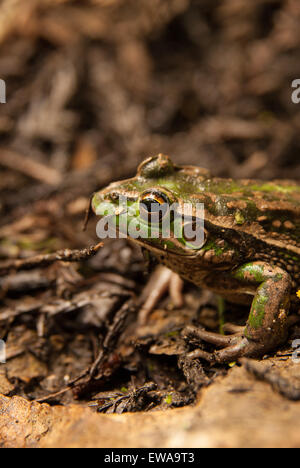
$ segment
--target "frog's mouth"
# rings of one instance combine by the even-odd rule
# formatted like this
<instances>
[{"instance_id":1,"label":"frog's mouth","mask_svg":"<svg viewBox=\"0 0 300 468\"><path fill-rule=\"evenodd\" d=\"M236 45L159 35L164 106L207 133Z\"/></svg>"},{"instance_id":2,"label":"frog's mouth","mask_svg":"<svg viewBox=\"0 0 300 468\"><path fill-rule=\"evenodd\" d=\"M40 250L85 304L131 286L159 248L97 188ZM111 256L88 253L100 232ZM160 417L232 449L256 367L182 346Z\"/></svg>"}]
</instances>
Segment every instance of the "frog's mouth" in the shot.
<instances>
[{"instance_id":1,"label":"frog's mouth","mask_svg":"<svg viewBox=\"0 0 300 468\"><path fill-rule=\"evenodd\" d=\"M182 244L179 239L172 237L165 238L161 236L153 238L149 237L148 238L140 237L132 237L128 231L127 226L120 227L120 224L116 223L111 232L108 228L105 232L105 237L110 237L110 233L113 238L127 238L139 246L159 255L160 256L168 256L197 257L197 251L189 248ZM124 209L121 212L115 211L115 213L108 215L99 215L104 224L109 225L109 221L119 219L123 215L127 215L128 210ZM102 238L99 232L98 237Z\"/></svg>"},{"instance_id":2,"label":"frog's mouth","mask_svg":"<svg viewBox=\"0 0 300 468\"><path fill-rule=\"evenodd\" d=\"M158 255L168 257L166 256L187 257L192 258L197 256L198 254L196 251L184 250L184 247L181 243L177 250L174 250L170 247L168 245L171 241L173 244L176 239L168 239L162 240L162 245L157 244L155 245L151 242L144 239L142 240L138 239L134 239L134 240L129 237L130 240L133 241L140 246L149 250L154 253L157 253Z\"/></svg>"},{"instance_id":3,"label":"frog's mouth","mask_svg":"<svg viewBox=\"0 0 300 468\"><path fill-rule=\"evenodd\" d=\"M162 237L158 238L146 238L132 237L129 235L127 230L122 230L116 224L113 234L117 234L116 238L128 238L132 242L140 246L160 255L166 256L170 255L186 257L197 257L197 252L186 247L177 239L175 237L165 238ZM107 221L110 219L114 219L115 215L102 216L103 221ZM119 214L122 215L127 213L124 211Z\"/></svg>"},{"instance_id":4,"label":"frog's mouth","mask_svg":"<svg viewBox=\"0 0 300 468\"><path fill-rule=\"evenodd\" d=\"M166 226L161 221L154 223L150 223L141 216L137 198L133 196L130 200L130 204L128 207L128 196L126 199L126 204L121 204L117 205L102 195L100 200L94 208L95 213L101 217L101 226L107 225L107 229L97 230L98 237L103 239L108 237L119 238L127 238L136 244L163 257L172 255L178 257L188 257L192 258L198 255L203 243L199 247L192 246L193 241L186 239L186 236L178 236L178 230L175 229L175 220L169 224L169 218L166 218L167 222L167 229L165 230ZM113 226L111 231L109 227L111 222ZM115 198L120 200L120 194Z\"/></svg>"}]
</instances>

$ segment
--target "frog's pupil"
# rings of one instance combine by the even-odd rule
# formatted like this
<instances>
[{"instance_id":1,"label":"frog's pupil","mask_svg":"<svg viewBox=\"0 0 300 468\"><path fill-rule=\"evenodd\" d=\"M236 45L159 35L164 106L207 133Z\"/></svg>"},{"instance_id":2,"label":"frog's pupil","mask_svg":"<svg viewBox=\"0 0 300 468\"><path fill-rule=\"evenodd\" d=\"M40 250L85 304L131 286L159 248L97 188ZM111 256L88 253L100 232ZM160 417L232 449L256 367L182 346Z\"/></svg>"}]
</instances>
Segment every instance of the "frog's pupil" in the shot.
<instances>
[{"instance_id":1,"label":"frog's pupil","mask_svg":"<svg viewBox=\"0 0 300 468\"><path fill-rule=\"evenodd\" d=\"M161 206L161 205L158 201L151 199L145 199L147 200L143 200L142 204L143 204L146 210L150 213L154 213L158 212Z\"/></svg>"},{"instance_id":2,"label":"frog's pupil","mask_svg":"<svg viewBox=\"0 0 300 468\"><path fill-rule=\"evenodd\" d=\"M166 203L161 203L158 201L152 198L145 198L140 204L140 213L143 218L148 222L156 223L162 220L162 219L165 215L168 209L168 204Z\"/></svg>"}]
</instances>

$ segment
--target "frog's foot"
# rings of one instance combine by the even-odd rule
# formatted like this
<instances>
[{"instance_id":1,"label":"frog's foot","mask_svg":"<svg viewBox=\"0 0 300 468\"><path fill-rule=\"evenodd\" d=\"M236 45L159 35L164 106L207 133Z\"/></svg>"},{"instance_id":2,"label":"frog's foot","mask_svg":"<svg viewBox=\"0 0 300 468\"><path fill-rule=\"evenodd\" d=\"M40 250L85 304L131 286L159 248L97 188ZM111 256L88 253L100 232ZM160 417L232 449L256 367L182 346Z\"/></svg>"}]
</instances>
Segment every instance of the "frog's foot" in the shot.
<instances>
[{"instance_id":1,"label":"frog's foot","mask_svg":"<svg viewBox=\"0 0 300 468\"><path fill-rule=\"evenodd\" d=\"M244 327L236 333L229 335L221 335L221 334L208 331L201 327L188 326L183 330L183 334L186 338L199 341L204 341L219 347L225 347L229 346L235 342L237 338L241 336L244 331Z\"/></svg>"},{"instance_id":2,"label":"frog's foot","mask_svg":"<svg viewBox=\"0 0 300 468\"><path fill-rule=\"evenodd\" d=\"M223 335L216 333L210 332L202 328L191 326L186 327L183 331L183 336L189 340L206 342L221 348L211 353L205 351L201 349L196 349L188 354L188 357L193 359L200 358L212 363L224 364L236 361L242 357L249 357L253 358L260 357L269 352L274 348L274 343L269 345L264 342L255 341L245 336L245 332L247 332L244 327L237 326L233 324L228 323L224 325L224 331L233 333L230 335ZM291 315L286 320L286 330L300 321L300 316ZM281 341L276 344L280 345Z\"/></svg>"},{"instance_id":3,"label":"frog's foot","mask_svg":"<svg viewBox=\"0 0 300 468\"><path fill-rule=\"evenodd\" d=\"M286 341L288 334L288 329L291 323L288 315L290 307L290 297L292 282L290 274L279 267L262 262L253 262L241 266L231 274L242 283L257 287L246 326L242 333L240 330L230 326L231 330L239 332L232 335L219 337L202 330L198 333L198 337L223 349L215 351L212 355L202 355L202 357L214 362L223 363L235 361L241 357L260 357L270 352Z\"/></svg>"},{"instance_id":4,"label":"frog's foot","mask_svg":"<svg viewBox=\"0 0 300 468\"><path fill-rule=\"evenodd\" d=\"M138 318L139 323L143 325L145 324L149 315L166 292L169 292L172 304L177 308L182 307L183 303L183 297L182 293L183 285L183 280L178 275L167 268L160 265L155 270L151 276L144 290L139 299L141 306Z\"/></svg>"},{"instance_id":5,"label":"frog's foot","mask_svg":"<svg viewBox=\"0 0 300 468\"><path fill-rule=\"evenodd\" d=\"M192 359L200 358L204 359L209 362L212 363L224 364L236 361L242 357L258 357L262 355L267 351L262 344L253 342L244 337L238 337L231 340L231 345L220 350L209 353L204 351L200 349L197 349L187 354Z\"/></svg>"},{"instance_id":6,"label":"frog's foot","mask_svg":"<svg viewBox=\"0 0 300 468\"><path fill-rule=\"evenodd\" d=\"M247 338L244 335L245 327L239 327L229 324L224 328L236 331L236 333L229 335L223 335L207 331L205 329L189 326L184 329L183 334L185 338L200 340L222 348L222 349L209 353L201 349L197 349L187 354L191 358L201 358L213 363L219 363L221 364L235 361L242 357L255 357L260 356L267 351L261 343L257 343Z\"/></svg>"}]
</instances>

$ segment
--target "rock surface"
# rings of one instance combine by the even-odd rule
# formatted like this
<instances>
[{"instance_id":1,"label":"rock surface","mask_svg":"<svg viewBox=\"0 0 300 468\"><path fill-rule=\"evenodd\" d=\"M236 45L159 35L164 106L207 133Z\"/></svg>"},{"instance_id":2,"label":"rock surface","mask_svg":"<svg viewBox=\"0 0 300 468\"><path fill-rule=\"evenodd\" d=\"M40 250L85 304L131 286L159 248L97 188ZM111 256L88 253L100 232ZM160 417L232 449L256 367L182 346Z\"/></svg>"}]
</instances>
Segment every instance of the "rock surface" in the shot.
<instances>
[{"instance_id":1,"label":"rock surface","mask_svg":"<svg viewBox=\"0 0 300 468\"><path fill-rule=\"evenodd\" d=\"M157 447L178 448L211 447L298 447L300 443L300 402L289 401L274 390L269 383L258 380L248 372L245 367L234 367L227 376L218 378L214 384L200 392L197 405L163 412L131 413L120 415L108 415L96 414L90 409L77 406L63 407L51 407L46 404L31 403L19 397L0 397L0 438L2 447L39 447L46 448L63 447L124 448L139 447L152 448ZM296 371L297 365L290 364L291 372Z\"/></svg>"}]
</instances>

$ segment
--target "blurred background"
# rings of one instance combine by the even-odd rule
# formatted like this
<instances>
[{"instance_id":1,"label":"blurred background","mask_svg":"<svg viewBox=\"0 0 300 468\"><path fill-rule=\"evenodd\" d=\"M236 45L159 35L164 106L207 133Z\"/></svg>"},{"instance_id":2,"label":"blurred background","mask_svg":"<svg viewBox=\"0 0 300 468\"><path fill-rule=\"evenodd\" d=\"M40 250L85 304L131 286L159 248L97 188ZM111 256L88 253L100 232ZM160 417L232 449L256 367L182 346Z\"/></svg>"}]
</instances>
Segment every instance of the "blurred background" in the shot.
<instances>
[{"instance_id":1,"label":"blurred background","mask_svg":"<svg viewBox=\"0 0 300 468\"><path fill-rule=\"evenodd\" d=\"M19 203L47 195L46 189L33 192L33 183L56 187L66 183L71 189L82 180L84 185L79 188L85 196L106 181L134 173L137 164L144 158L159 152L169 153L177 162L200 165L213 169L215 175L241 177L300 177L300 107L291 102L291 82L300 76L300 5L298 0L258 0L254 2L239 0L97 0L84 1L58 0L1 0L0 5L0 77L7 83L7 103L0 106L0 167L1 171L0 194L2 212Z\"/></svg>"}]
</instances>

